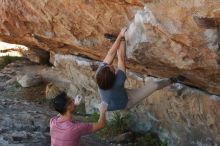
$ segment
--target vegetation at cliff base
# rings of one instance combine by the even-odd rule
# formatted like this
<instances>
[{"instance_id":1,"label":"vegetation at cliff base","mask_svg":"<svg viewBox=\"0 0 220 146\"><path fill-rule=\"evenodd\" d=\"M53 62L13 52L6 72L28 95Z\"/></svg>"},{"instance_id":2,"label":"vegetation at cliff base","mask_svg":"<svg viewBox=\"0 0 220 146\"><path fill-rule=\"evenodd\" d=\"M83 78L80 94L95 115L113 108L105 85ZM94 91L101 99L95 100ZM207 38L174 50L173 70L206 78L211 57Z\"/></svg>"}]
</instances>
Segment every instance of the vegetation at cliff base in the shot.
<instances>
[{"instance_id":1,"label":"vegetation at cliff base","mask_svg":"<svg viewBox=\"0 0 220 146\"><path fill-rule=\"evenodd\" d=\"M21 59L21 57L13 56L5 55L7 56L1 56L0 59L0 69L2 69L8 64L12 63L13 62Z\"/></svg>"},{"instance_id":2,"label":"vegetation at cliff base","mask_svg":"<svg viewBox=\"0 0 220 146\"><path fill-rule=\"evenodd\" d=\"M112 119L107 122L104 128L97 132L96 135L105 140L110 140L115 137L121 134L128 132L130 132L128 123L129 117L129 115L122 115L121 113L117 112L116 111L113 115ZM126 141L122 142L122 143L126 144L126 142L132 143L136 146L166 146L168 145L166 141L161 141L159 137L156 133L151 132L145 133L136 133L132 132L132 138L131 138ZM96 112L93 113L93 114L85 118L85 121L88 122L97 122L99 118L99 114Z\"/></svg>"}]
</instances>

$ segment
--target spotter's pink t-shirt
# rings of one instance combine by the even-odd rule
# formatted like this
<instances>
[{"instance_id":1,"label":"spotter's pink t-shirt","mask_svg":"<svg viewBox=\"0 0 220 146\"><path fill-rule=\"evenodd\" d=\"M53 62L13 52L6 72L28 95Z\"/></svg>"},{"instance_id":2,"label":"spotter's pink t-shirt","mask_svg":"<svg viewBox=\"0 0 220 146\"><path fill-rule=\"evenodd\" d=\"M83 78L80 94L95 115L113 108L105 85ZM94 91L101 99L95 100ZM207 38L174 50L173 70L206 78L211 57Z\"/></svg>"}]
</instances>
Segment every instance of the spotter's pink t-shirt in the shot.
<instances>
[{"instance_id":1,"label":"spotter's pink t-shirt","mask_svg":"<svg viewBox=\"0 0 220 146\"><path fill-rule=\"evenodd\" d=\"M92 133L92 124L88 124L84 123L76 122L68 120L66 121L61 121L58 116L54 117L53 117L50 122L50 128L51 142L51 146L79 146L80 142L80 137Z\"/></svg>"}]
</instances>

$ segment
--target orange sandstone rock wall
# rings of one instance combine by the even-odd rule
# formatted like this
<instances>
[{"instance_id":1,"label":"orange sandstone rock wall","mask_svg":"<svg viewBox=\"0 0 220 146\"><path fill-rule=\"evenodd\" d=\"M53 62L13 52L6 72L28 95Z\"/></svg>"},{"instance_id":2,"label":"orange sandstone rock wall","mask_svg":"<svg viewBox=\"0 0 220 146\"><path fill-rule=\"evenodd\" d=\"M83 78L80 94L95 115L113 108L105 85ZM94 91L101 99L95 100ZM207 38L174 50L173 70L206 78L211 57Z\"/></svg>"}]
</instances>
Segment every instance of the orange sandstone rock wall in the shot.
<instances>
[{"instance_id":1,"label":"orange sandstone rock wall","mask_svg":"<svg viewBox=\"0 0 220 146\"><path fill-rule=\"evenodd\" d=\"M51 56L51 62L58 61L56 65L57 69L63 71L65 76L69 77L70 81L73 85L69 87L72 92L82 92L85 94L87 111L92 110L100 99L97 93L97 87L94 80L94 64L98 64L93 60L102 60L112 43L103 36L107 33L117 35L121 27L128 26L128 30L126 34L126 41L129 73L129 77L126 85L131 88L139 87L149 78L145 75L150 75L158 77L168 77L181 74L187 77L187 85L193 86L211 93L220 95L220 0L37 0L0 0L0 39L5 42L23 44L35 50L40 49L50 52ZM144 130L146 131L151 130L159 133L160 137L169 140L169 144L174 146L179 145L183 146L208 145L220 145L220 139L219 133L220 127L219 122L220 118L219 113L219 96L211 95L193 88L178 84L156 92L148 98L138 107L132 109L133 119L133 130L139 131ZM91 59L78 63L84 59L81 58L75 62L72 54ZM54 54L69 54L56 60ZM133 72L141 73L141 78ZM137 77L132 79L131 74L133 74Z\"/></svg>"},{"instance_id":2,"label":"orange sandstone rock wall","mask_svg":"<svg viewBox=\"0 0 220 146\"><path fill-rule=\"evenodd\" d=\"M7 42L22 44L32 48L37 48L56 53L80 55L84 56L97 60L102 60L111 44L103 35L107 33L117 35L121 27L125 26L129 26L127 37L127 49L129 60L128 67L133 71L161 77L169 77L177 74L181 74L187 77L187 84L203 89L215 94L220 94L220 68L219 46L220 4L219 0L156 0L73 0L43 0L39 1L33 0L0 0L0 12L1 16L0 23L0 39Z\"/></svg>"}]
</instances>

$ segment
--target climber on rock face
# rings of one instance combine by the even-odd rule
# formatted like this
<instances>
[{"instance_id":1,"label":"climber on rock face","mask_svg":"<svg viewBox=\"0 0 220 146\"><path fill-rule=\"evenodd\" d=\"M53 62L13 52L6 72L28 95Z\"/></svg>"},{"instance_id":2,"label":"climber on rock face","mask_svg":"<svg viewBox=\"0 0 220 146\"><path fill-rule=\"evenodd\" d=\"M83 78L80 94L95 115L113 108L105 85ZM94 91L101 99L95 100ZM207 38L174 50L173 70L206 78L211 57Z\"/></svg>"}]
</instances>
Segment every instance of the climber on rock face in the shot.
<instances>
[{"instance_id":1,"label":"climber on rock face","mask_svg":"<svg viewBox=\"0 0 220 146\"><path fill-rule=\"evenodd\" d=\"M108 52L102 63L101 63L96 72L96 81L98 85L99 89L98 89L102 100L108 104L108 111L111 111L125 109L129 109L137 104L157 90L158 90L167 86L175 82L181 81L181 82L185 79L182 76L174 77L167 79L163 79L159 81L153 81L149 82L144 86L140 88L134 89L125 89L124 85L126 78L126 62L125 64L126 56L126 50L125 37L126 28L123 28L112 46ZM116 72L112 64L117 53L118 63L118 68Z\"/></svg>"}]
</instances>

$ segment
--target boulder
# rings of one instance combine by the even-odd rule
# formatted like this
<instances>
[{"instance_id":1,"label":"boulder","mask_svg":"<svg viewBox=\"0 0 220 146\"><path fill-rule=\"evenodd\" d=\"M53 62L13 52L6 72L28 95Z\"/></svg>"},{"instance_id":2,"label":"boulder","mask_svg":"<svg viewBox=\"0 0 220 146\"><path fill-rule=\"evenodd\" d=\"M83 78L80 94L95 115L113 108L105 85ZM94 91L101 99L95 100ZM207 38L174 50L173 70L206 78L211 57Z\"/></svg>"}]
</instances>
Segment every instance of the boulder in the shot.
<instances>
[{"instance_id":1,"label":"boulder","mask_svg":"<svg viewBox=\"0 0 220 146\"><path fill-rule=\"evenodd\" d=\"M25 58L26 57L31 61L35 63L41 64L45 64L49 63L49 52L46 51L39 48L33 48L29 49L25 54Z\"/></svg>"},{"instance_id":2,"label":"boulder","mask_svg":"<svg viewBox=\"0 0 220 146\"><path fill-rule=\"evenodd\" d=\"M178 146L198 145L197 144L214 146L220 144L219 126L220 120L220 113L216 111L220 110L220 97L216 95L212 95L199 89L177 83L155 92L129 111L123 111L122 114L129 114L128 124L130 129L135 132L149 132L149 131L157 133L162 140L166 140L170 146L180 145ZM97 104L101 102L97 86L95 83L95 71L98 66L99 62L75 56L67 55L57 55L54 56L54 64L57 69L64 73L74 87L68 89L74 93L81 94L85 97L86 113L92 113L97 110ZM127 79L125 84L126 88L137 88L142 86L151 80L155 80L156 78L138 74L133 72L127 71ZM107 112L107 119L113 119L113 112Z\"/></svg>"},{"instance_id":3,"label":"boulder","mask_svg":"<svg viewBox=\"0 0 220 146\"><path fill-rule=\"evenodd\" d=\"M45 93L46 99L53 99L54 98L61 93L61 90L58 88L60 87L58 87L52 83L50 83L46 86L46 90Z\"/></svg>"},{"instance_id":4,"label":"boulder","mask_svg":"<svg viewBox=\"0 0 220 146\"><path fill-rule=\"evenodd\" d=\"M43 81L41 76L39 75L29 74L25 74L27 75L22 75L17 77L17 82L23 87L29 87L36 86L42 83Z\"/></svg>"}]
</instances>

